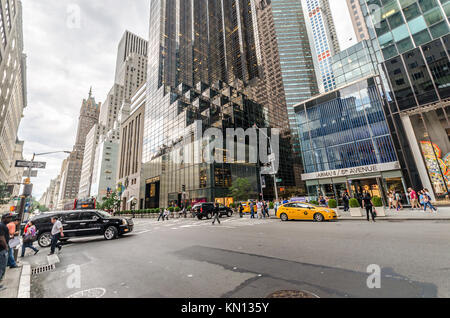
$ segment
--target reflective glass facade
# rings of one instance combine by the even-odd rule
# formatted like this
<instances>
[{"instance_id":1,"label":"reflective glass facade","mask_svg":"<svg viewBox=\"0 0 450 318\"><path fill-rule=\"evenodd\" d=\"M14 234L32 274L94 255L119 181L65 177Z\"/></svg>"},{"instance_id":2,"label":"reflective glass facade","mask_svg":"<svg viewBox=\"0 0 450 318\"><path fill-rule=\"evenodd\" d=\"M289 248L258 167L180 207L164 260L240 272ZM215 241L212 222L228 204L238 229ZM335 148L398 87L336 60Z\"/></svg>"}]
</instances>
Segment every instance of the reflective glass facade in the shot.
<instances>
[{"instance_id":1,"label":"reflective glass facade","mask_svg":"<svg viewBox=\"0 0 450 318\"><path fill-rule=\"evenodd\" d=\"M305 19L301 1L297 0L272 0L271 4L276 37L280 59L283 84L285 93L290 127L292 132L292 140L294 151L300 153L300 147L296 133L298 131L297 124L297 120L294 109L295 105L319 93L309 39L305 23Z\"/></svg>"},{"instance_id":2,"label":"reflective glass facade","mask_svg":"<svg viewBox=\"0 0 450 318\"><path fill-rule=\"evenodd\" d=\"M224 163L208 163L201 157L206 144L201 144L203 132L212 126L223 131L227 128L249 128L256 124L260 127L267 127L267 110L249 97L255 83L260 75L256 51L254 12L252 2L243 0L153 0L150 5L149 56L147 95L143 141L143 174L142 178L146 208L176 204L212 201L217 199L228 202L229 188L236 178L248 178L255 193L259 192L259 164L232 163L225 152L216 151L216 155L223 158Z\"/></svg>"},{"instance_id":3,"label":"reflective glass facade","mask_svg":"<svg viewBox=\"0 0 450 318\"><path fill-rule=\"evenodd\" d=\"M370 12L371 23L375 26L374 31L378 39L385 60L406 52L417 46L420 46L434 39L437 39L449 32L449 25L448 18L450 15L450 5L448 0L360 0L362 4L368 4L363 11Z\"/></svg>"},{"instance_id":4,"label":"reflective glass facade","mask_svg":"<svg viewBox=\"0 0 450 318\"><path fill-rule=\"evenodd\" d=\"M300 138L304 168L306 173L312 173L316 172L385 163L396 162L397 158L383 110L383 100L379 92L379 85L376 78L370 78L339 89L308 101L296 107L296 113L298 117Z\"/></svg>"},{"instance_id":5,"label":"reflective glass facade","mask_svg":"<svg viewBox=\"0 0 450 318\"><path fill-rule=\"evenodd\" d=\"M378 73L378 68L375 53L370 41L361 41L355 45L337 54L332 57L332 66L335 77L337 87L341 87L356 81L362 78L379 74Z\"/></svg>"}]
</instances>

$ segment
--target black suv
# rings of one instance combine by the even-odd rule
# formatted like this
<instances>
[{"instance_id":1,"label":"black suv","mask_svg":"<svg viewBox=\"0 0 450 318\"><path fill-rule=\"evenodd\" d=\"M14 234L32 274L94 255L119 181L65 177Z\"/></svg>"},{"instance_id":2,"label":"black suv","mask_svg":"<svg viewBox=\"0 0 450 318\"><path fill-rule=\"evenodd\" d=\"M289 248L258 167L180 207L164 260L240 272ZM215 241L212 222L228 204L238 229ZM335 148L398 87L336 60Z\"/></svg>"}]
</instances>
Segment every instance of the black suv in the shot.
<instances>
[{"instance_id":1,"label":"black suv","mask_svg":"<svg viewBox=\"0 0 450 318\"><path fill-rule=\"evenodd\" d=\"M198 203L200 204L196 204L193 208L194 212L194 214L197 218L201 220L205 217L208 219L212 219L215 204L213 203ZM219 215L220 217L225 216L231 217L233 214L233 210L229 208L222 205L220 205L219 208Z\"/></svg>"},{"instance_id":2,"label":"black suv","mask_svg":"<svg viewBox=\"0 0 450 318\"><path fill-rule=\"evenodd\" d=\"M31 219L37 230L37 238L38 244L42 247L49 247L51 244L51 230L53 226L51 222L51 217L56 217L62 222L64 231L64 239L76 237L98 236L103 235L106 240L112 240L117 238L121 235L132 232L134 224L132 220L128 219L110 216L108 213L102 211L88 210L82 210L80 211L61 211L41 214Z\"/></svg>"}]
</instances>

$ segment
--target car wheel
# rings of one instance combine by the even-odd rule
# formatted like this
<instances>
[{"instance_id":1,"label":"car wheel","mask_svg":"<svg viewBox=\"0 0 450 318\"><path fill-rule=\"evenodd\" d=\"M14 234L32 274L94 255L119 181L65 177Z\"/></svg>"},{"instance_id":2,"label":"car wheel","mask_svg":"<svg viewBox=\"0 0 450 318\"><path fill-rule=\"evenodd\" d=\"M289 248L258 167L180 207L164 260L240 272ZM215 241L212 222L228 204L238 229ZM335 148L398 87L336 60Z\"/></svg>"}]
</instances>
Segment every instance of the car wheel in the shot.
<instances>
[{"instance_id":1,"label":"car wheel","mask_svg":"<svg viewBox=\"0 0 450 318\"><path fill-rule=\"evenodd\" d=\"M234 214L230 211L228 211L227 215L228 217L232 217L232 214Z\"/></svg>"},{"instance_id":2,"label":"car wheel","mask_svg":"<svg viewBox=\"0 0 450 318\"><path fill-rule=\"evenodd\" d=\"M212 214L210 213L207 214L207 219L212 219Z\"/></svg>"},{"instance_id":3,"label":"car wheel","mask_svg":"<svg viewBox=\"0 0 450 318\"><path fill-rule=\"evenodd\" d=\"M204 218L202 216L198 216L198 219L201 220Z\"/></svg>"},{"instance_id":4,"label":"car wheel","mask_svg":"<svg viewBox=\"0 0 450 318\"><path fill-rule=\"evenodd\" d=\"M108 240L112 240L117 238L118 236L118 231L116 227L114 226L110 226L105 230L104 235L105 239Z\"/></svg>"},{"instance_id":5,"label":"car wheel","mask_svg":"<svg viewBox=\"0 0 450 318\"><path fill-rule=\"evenodd\" d=\"M285 222L289 220L288 215L286 213L282 213L280 217L283 222Z\"/></svg>"},{"instance_id":6,"label":"car wheel","mask_svg":"<svg viewBox=\"0 0 450 318\"><path fill-rule=\"evenodd\" d=\"M314 216L314 220L317 222L323 222L324 220L324 216L320 213L316 213Z\"/></svg>"},{"instance_id":7,"label":"car wheel","mask_svg":"<svg viewBox=\"0 0 450 318\"><path fill-rule=\"evenodd\" d=\"M38 243L40 247L45 248L50 247L51 245L51 238L52 240L51 233L49 232L45 232L41 234L40 234L38 238Z\"/></svg>"}]
</instances>

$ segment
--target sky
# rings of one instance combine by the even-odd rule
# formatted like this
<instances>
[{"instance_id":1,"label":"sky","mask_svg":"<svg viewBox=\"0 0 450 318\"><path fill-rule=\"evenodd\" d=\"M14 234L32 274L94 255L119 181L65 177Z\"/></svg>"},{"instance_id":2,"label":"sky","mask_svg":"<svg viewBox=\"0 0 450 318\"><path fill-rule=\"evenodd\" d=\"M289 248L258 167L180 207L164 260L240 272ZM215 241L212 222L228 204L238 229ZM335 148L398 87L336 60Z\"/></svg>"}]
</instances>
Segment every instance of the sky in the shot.
<instances>
[{"instance_id":1,"label":"sky","mask_svg":"<svg viewBox=\"0 0 450 318\"><path fill-rule=\"evenodd\" d=\"M97 102L103 102L114 81L114 76L118 43L126 29L144 38L148 38L149 0L22 0L23 5L24 49L27 59L27 78L28 106L25 110L19 131L19 138L25 141L24 150L24 158L30 161L33 154L56 151L71 151L75 142L79 113L82 100L87 97L91 85ZM31 180L34 185L33 195L38 199L42 196L51 180L59 174L62 162L68 154L54 154L35 158L35 160L48 162L45 170L39 170L38 177ZM354 43L355 38L345 0L330 0L330 2L342 50Z\"/></svg>"}]
</instances>

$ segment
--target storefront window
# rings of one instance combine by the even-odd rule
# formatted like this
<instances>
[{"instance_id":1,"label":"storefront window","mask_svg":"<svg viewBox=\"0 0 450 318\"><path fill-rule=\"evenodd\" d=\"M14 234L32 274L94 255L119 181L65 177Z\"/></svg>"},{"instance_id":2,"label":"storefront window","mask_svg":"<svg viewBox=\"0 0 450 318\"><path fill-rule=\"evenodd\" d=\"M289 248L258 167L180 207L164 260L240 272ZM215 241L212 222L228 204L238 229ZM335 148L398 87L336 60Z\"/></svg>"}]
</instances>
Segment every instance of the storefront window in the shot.
<instances>
[{"instance_id":1,"label":"storefront window","mask_svg":"<svg viewBox=\"0 0 450 318\"><path fill-rule=\"evenodd\" d=\"M416 115L411 116L411 121L415 130L416 137L418 141L432 186L437 200L440 201L449 201L450 175L450 127L448 115L450 107L445 108L441 108Z\"/></svg>"}]
</instances>

